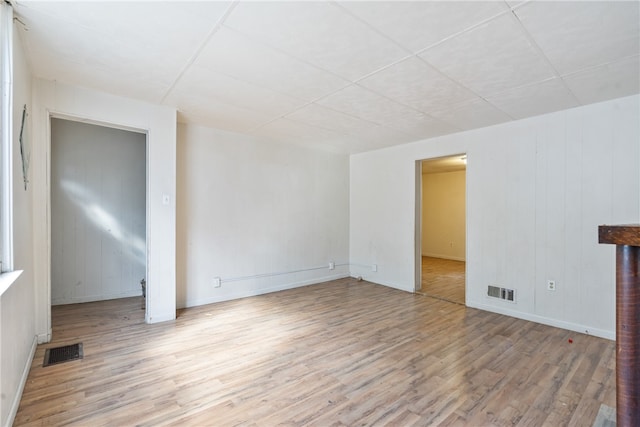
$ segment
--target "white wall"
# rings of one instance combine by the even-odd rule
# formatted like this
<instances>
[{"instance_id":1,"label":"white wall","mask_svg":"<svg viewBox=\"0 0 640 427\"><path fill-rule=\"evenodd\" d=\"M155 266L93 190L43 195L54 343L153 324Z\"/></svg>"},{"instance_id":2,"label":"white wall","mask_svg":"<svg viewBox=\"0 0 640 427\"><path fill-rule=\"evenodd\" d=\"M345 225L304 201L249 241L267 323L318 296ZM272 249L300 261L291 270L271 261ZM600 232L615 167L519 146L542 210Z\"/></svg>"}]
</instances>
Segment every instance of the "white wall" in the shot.
<instances>
[{"instance_id":1,"label":"white wall","mask_svg":"<svg viewBox=\"0 0 640 427\"><path fill-rule=\"evenodd\" d=\"M146 134L54 118L51 122L51 199L52 269L51 300L53 305L102 300L142 295L140 280L146 277L146 157Z\"/></svg>"},{"instance_id":2,"label":"white wall","mask_svg":"<svg viewBox=\"0 0 640 427\"><path fill-rule=\"evenodd\" d=\"M50 338L50 188L49 184L50 158L50 116L84 120L98 124L106 124L130 130L147 131L147 147L147 300L146 320L151 323L175 319L175 267L176 253L175 249L176 109L151 104L49 81L34 79L33 87L34 95L33 139L34 149L32 160L34 192L34 238L38 244L35 249L35 278L38 285L36 293L39 339L42 343ZM163 204L163 195L168 195L169 203Z\"/></svg>"},{"instance_id":3,"label":"white wall","mask_svg":"<svg viewBox=\"0 0 640 427\"><path fill-rule=\"evenodd\" d=\"M347 156L305 149L297 146L277 144L231 133L190 125L180 124L178 131L178 307L191 306L283 289L348 276L348 266L337 266L335 270L328 270L328 262L348 263L349 161ZM227 279L316 268L318 270L228 282ZM214 277L222 278L222 287L214 288Z\"/></svg>"},{"instance_id":4,"label":"white wall","mask_svg":"<svg viewBox=\"0 0 640 427\"><path fill-rule=\"evenodd\" d=\"M0 298L0 425L4 426L10 424L17 410L22 389L36 345L35 300L33 267L32 202L33 188L30 184L25 191L23 180L21 159L18 139L20 132L23 106L27 103L27 108L31 111L31 73L23 53L20 36L14 30L14 86L13 103L14 107L13 122L13 189L14 269L24 272ZM26 148L31 151L29 140L30 136L30 120L26 120Z\"/></svg>"},{"instance_id":5,"label":"white wall","mask_svg":"<svg viewBox=\"0 0 640 427\"><path fill-rule=\"evenodd\" d=\"M466 172L464 170L451 172L422 174L422 255L439 258L464 261L466 244L465 233L466 224L465 219L465 200L466 196L465 185L465 178Z\"/></svg>"},{"instance_id":6,"label":"white wall","mask_svg":"<svg viewBox=\"0 0 640 427\"><path fill-rule=\"evenodd\" d=\"M353 267L351 272L371 281L410 291L415 289L415 204L416 160L467 152L467 305L613 339L615 335L615 280L614 247L598 244L597 228L600 224L637 223L640 219L640 96L633 96L500 125L351 156L350 223L350 262L378 263L378 272ZM486 297L487 284L517 289L517 304ZM546 291L546 279L556 279L557 291Z\"/></svg>"}]
</instances>

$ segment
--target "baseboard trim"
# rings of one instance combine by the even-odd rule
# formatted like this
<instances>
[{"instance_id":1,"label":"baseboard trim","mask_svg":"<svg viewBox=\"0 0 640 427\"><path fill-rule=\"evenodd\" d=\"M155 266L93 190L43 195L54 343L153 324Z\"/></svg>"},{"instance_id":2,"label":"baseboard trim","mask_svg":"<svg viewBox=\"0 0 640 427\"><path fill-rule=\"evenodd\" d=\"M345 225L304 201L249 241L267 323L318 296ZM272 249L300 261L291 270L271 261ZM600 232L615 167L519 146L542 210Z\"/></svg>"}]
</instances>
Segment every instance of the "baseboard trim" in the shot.
<instances>
[{"instance_id":1,"label":"baseboard trim","mask_svg":"<svg viewBox=\"0 0 640 427\"><path fill-rule=\"evenodd\" d=\"M449 260L460 261L464 262L466 261L464 257L458 257L440 254L424 253L422 253L422 256Z\"/></svg>"},{"instance_id":2,"label":"baseboard trim","mask_svg":"<svg viewBox=\"0 0 640 427\"><path fill-rule=\"evenodd\" d=\"M48 329L50 330L47 333L43 334L39 334L36 336L37 342L38 344L42 344L50 342L52 337L52 329Z\"/></svg>"},{"instance_id":3,"label":"baseboard trim","mask_svg":"<svg viewBox=\"0 0 640 427\"><path fill-rule=\"evenodd\" d=\"M243 298L254 296L301 287L349 277L349 273L342 273L338 274L285 284L267 288L247 290L238 292L233 292L228 294L204 298L185 301L184 305L181 305L177 308L184 308L200 306L220 302Z\"/></svg>"},{"instance_id":4,"label":"baseboard trim","mask_svg":"<svg viewBox=\"0 0 640 427\"><path fill-rule=\"evenodd\" d=\"M129 292L125 292L120 294L101 295L97 295L91 296L78 298L62 299L52 300L51 305L59 305L83 303L108 300L141 296L142 296L140 287L135 289Z\"/></svg>"},{"instance_id":5,"label":"baseboard trim","mask_svg":"<svg viewBox=\"0 0 640 427\"><path fill-rule=\"evenodd\" d=\"M19 384L18 390L16 391L5 426L10 427L12 426L16 416L24 389L26 384L32 363L37 347L39 338L38 336L34 336L31 349L30 348L29 356L26 361Z\"/></svg>"},{"instance_id":6,"label":"baseboard trim","mask_svg":"<svg viewBox=\"0 0 640 427\"><path fill-rule=\"evenodd\" d=\"M387 282L383 281L369 275L358 275L352 272L350 277L357 278L361 278L366 281L376 284L399 290L411 293L413 293L416 291L410 287L404 287L400 286L396 283L392 282Z\"/></svg>"},{"instance_id":7,"label":"baseboard trim","mask_svg":"<svg viewBox=\"0 0 640 427\"><path fill-rule=\"evenodd\" d=\"M538 323L563 329L594 336L615 341L615 331L604 330L570 322L549 318L533 314L521 312L485 304L475 301L471 301L467 300L466 305L469 307L491 312Z\"/></svg>"},{"instance_id":8,"label":"baseboard trim","mask_svg":"<svg viewBox=\"0 0 640 427\"><path fill-rule=\"evenodd\" d=\"M171 321L176 319L176 313L174 312L167 312L169 313L164 313L148 315L150 314L148 312L145 318L145 322L149 324L158 323L167 321Z\"/></svg>"}]
</instances>

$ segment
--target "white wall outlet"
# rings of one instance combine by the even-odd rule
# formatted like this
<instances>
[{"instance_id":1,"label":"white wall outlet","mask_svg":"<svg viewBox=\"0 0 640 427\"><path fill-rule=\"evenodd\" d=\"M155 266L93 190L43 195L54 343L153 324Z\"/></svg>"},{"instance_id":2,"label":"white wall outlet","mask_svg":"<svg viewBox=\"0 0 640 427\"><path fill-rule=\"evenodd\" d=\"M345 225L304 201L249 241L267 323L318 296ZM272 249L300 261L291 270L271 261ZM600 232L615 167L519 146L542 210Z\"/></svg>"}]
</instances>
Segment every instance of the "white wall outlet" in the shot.
<instances>
[{"instance_id":1,"label":"white wall outlet","mask_svg":"<svg viewBox=\"0 0 640 427\"><path fill-rule=\"evenodd\" d=\"M377 264L373 264L372 266L372 270L373 272L377 272L378 270L378 266Z\"/></svg>"},{"instance_id":2,"label":"white wall outlet","mask_svg":"<svg viewBox=\"0 0 640 427\"><path fill-rule=\"evenodd\" d=\"M214 288L218 288L221 287L221 278L219 277L215 277L214 280Z\"/></svg>"},{"instance_id":3,"label":"white wall outlet","mask_svg":"<svg viewBox=\"0 0 640 427\"><path fill-rule=\"evenodd\" d=\"M333 262L329 262L329 268L330 270L334 270L335 268L335 263Z\"/></svg>"},{"instance_id":4,"label":"white wall outlet","mask_svg":"<svg viewBox=\"0 0 640 427\"><path fill-rule=\"evenodd\" d=\"M547 280L547 289L550 291L555 291L556 289L556 282L553 280Z\"/></svg>"}]
</instances>

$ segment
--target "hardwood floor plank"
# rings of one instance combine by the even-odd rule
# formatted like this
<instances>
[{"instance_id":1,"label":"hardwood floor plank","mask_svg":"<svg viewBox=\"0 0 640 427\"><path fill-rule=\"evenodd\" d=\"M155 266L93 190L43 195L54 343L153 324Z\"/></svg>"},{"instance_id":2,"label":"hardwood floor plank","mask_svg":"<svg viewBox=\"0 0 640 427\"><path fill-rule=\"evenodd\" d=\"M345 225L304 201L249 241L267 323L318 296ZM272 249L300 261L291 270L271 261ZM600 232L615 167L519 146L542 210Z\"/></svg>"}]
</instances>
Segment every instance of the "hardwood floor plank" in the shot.
<instances>
[{"instance_id":1,"label":"hardwood floor plank","mask_svg":"<svg viewBox=\"0 0 640 427\"><path fill-rule=\"evenodd\" d=\"M464 261L449 260L445 259L422 256L422 266L421 289L418 291L423 294L464 305L465 303L465 271L466 267Z\"/></svg>"},{"instance_id":2,"label":"hardwood floor plank","mask_svg":"<svg viewBox=\"0 0 640 427\"><path fill-rule=\"evenodd\" d=\"M402 425L536 426L549 425L591 425L602 403L615 407L615 344L610 341L469 308L457 304L350 279L346 279L261 296L180 310L176 322L146 325L139 298L53 307L53 342L38 347L15 421L16 426L54 425L93 426L113 425L174 426L289 425L293 426ZM45 348L81 341L85 351L84 359L42 368Z\"/></svg>"}]
</instances>

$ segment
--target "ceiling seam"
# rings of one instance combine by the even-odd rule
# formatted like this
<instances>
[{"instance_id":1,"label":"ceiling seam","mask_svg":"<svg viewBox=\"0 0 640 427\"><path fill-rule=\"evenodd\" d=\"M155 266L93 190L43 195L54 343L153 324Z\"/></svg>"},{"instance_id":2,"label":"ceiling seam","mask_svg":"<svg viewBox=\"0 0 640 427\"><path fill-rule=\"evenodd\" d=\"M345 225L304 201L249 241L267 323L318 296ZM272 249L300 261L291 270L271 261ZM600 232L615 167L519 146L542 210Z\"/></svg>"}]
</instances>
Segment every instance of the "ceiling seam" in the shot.
<instances>
[{"instance_id":1,"label":"ceiling seam","mask_svg":"<svg viewBox=\"0 0 640 427\"><path fill-rule=\"evenodd\" d=\"M499 17L509 12L509 10L503 11L473 25L465 29L446 37L439 41L415 52L413 52L401 45L368 22L336 2L336 0L332 0L330 3L341 9L354 18L366 25L380 35L386 38L409 53L409 56L400 59L392 62L361 77L352 82L360 87L371 91L390 100L390 99L375 91L358 84L360 82L378 73L401 63L411 58L416 58L437 72L438 74L493 106L488 100L478 93L448 75L419 55L425 51L446 41L474 29L479 26ZM437 120L444 121L422 110L418 110L408 105L392 100L400 105L404 105ZM494 106L497 109L513 119L510 115ZM519 7L531 0L528 0L516 7ZM510 6L505 2L506 7ZM445 122L446 123L452 125L451 123ZM466 101L473 101L471 99Z\"/></svg>"},{"instance_id":2,"label":"ceiling seam","mask_svg":"<svg viewBox=\"0 0 640 427\"><path fill-rule=\"evenodd\" d=\"M523 89L536 86L542 83L548 82L560 78L570 77L581 73L591 71L600 68L608 66L637 57L640 57L640 54L634 54L600 64L590 66L564 74L559 74L559 76L554 76L517 86L502 90L492 95L491 97L498 97L513 90ZM491 104L490 100L478 95L482 98ZM455 105L463 104L468 101L465 101Z\"/></svg>"},{"instance_id":3,"label":"ceiling seam","mask_svg":"<svg viewBox=\"0 0 640 427\"><path fill-rule=\"evenodd\" d=\"M314 99L269 121L250 129L252 131L256 130L273 122L286 117L310 105L316 105L347 116L353 118L389 128L401 132L406 133L385 123L374 121L358 116L354 115L317 103L319 101L354 85L360 88L371 92L387 100L410 109L414 111L425 115L433 119L450 125L457 129L461 129L452 123L434 116L430 113L424 111L390 98L376 91L358 84L361 81L377 73L409 58L410 57L394 62L362 77L343 87L335 91ZM512 120L517 120L512 116L503 110L495 105L488 99L484 96L467 87L435 67L423 58L415 55L410 55L416 57L444 77L475 95L479 99L485 102L508 117ZM583 69L561 76L559 75L538 81L506 89L495 94L499 95L515 89L530 87L559 78L570 76L574 74L608 65L640 55L632 55L618 60L605 63ZM477 100L471 98L452 105L451 110ZM562 84L566 87L564 80ZM309 123L298 121L300 123ZM574 93L570 92L574 97Z\"/></svg>"},{"instance_id":4,"label":"ceiling seam","mask_svg":"<svg viewBox=\"0 0 640 427\"><path fill-rule=\"evenodd\" d=\"M417 56L445 42L455 38L461 35L471 31L496 19L512 11L508 9L498 13L490 17L476 23L462 30L444 38L437 42L430 45L419 50L414 53Z\"/></svg>"},{"instance_id":5,"label":"ceiling seam","mask_svg":"<svg viewBox=\"0 0 640 427\"><path fill-rule=\"evenodd\" d=\"M359 16L348 9L341 5L335 0L331 0L326 3L340 10L344 13L357 21L361 23L380 36L386 39L404 51L411 55L413 55L412 51L399 43L395 40Z\"/></svg>"},{"instance_id":6,"label":"ceiling seam","mask_svg":"<svg viewBox=\"0 0 640 427\"><path fill-rule=\"evenodd\" d=\"M323 68L311 63L304 59L294 55L277 47L265 42L260 39L245 33L238 29L223 23L222 25L225 29L239 34L255 43L258 43L297 61L302 63L315 69L332 75L333 76L341 79L348 83L345 87L346 87L353 82L349 79L330 70Z\"/></svg>"},{"instance_id":7,"label":"ceiling seam","mask_svg":"<svg viewBox=\"0 0 640 427\"><path fill-rule=\"evenodd\" d=\"M222 15L216 22L204 40L189 59L174 81L164 94L160 100L160 104L164 104L165 100L171 93L184 75L197 59L210 40L219 30L222 26L224 22L229 16L233 10L238 5L239 0L233 0L229 6Z\"/></svg>"},{"instance_id":8,"label":"ceiling seam","mask_svg":"<svg viewBox=\"0 0 640 427\"><path fill-rule=\"evenodd\" d=\"M484 97L480 95L441 72L441 71L418 56L418 54L445 41L462 34L501 16L511 11L508 9L492 16L425 48L413 53L408 49L399 44L394 40L374 27L370 24L332 0L327 2L327 4L334 6L358 21L362 23L379 35L390 41L408 54L403 57L353 80L312 64L271 45L260 41L263 44L290 57L320 70L332 74L350 83L343 87L314 99L296 108L255 127L250 127L248 131L255 131L276 121L284 118L306 107L355 85L362 89L369 91L383 98L396 104L401 105L426 116L432 119L451 126L456 129L461 130L458 126L434 116L429 113L417 109L409 105L399 102L370 89L357 84L363 80L411 58L416 57L424 62L445 77L454 83L468 90L482 100L502 112L513 120L511 116L487 101ZM399 132L407 133L383 123L370 121L361 117L348 114L349 116L382 126L388 127ZM240 34L252 40L256 40L251 36L232 27L226 26L225 27ZM346 114L341 111L329 108L335 112ZM320 104L317 104L323 107L328 108ZM291 96L286 94L282 93L284 95Z\"/></svg>"},{"instance_id":9,"label":"ceiling seam","mask_svg":"<svg viewBox=\"0 0 640 427\"><path fill-rule=\"evenodd\" d=\"M416 109L410 106L387 97L369 89L363 87L352 82L351 84L339 90L317 98L305 104L255 127L248 128L251 133L278 120L285 119L300 123L321 129L325 128L295 119L287 118L292 114L310 105L315 105L346 116L355 119L363 121L378 126L382 126L409 136L422 138L421 136L410 133L400 129L386 122L374 121L320 104L316 102L341 91L351 86L356 86L364 90L366 90L395 104L403 106L434 120L451 126L458 130L462 130L458 126ZM335 132L349 136L353 135L341 131L331 130Z\"/></svg>"},{"instance_id":10,"label":"ceiling seam","mask_svg":"<svg viewBox=\"0 0 640 427\"><path fill-rule=\"evenodd\" d=\"M454 127L456 129L461 130L458 126L432 115L432 114L414 107L397 101L364 86L358 83L362 81L411 58L416 58L453 83L467 90L471 93L500 111L513 120L513 117L492 104L484 97L446 74L418 55L421 53L448 40L474 29L509 12L511 8L506 4L507 10L500 12L465 29L446 37L439 41L415 52L413 52L397 42L392 38L356 14L342 6L334 0L328 2L343 11L353 18L364 24L375 32L393 43L397 46L409 53L409 55L400 59L396 60L357 79L352 82L359 87L372 92L388 100L409 108L430 118ZM472 98L466 101L469 102L474 100Z\"/></svg>"},{"instance_id":11,"label":"ceiling seam","mask_svg":"<svg viewBox=\"0 0 640 427\"><path fill-rule=\"evenodd\" d=\"M508 13L512 13L513 8L520 7L532 0L528 0L512 8L505 1L505 5L508 9L498 13L472 25L439 41L419 50L415 52L414 56L453 83L467 90L492 107L504 114L512 120L516 119L492 103L484 96L453 78L432 64L420 55L433 48L447 41L455 38L461 35L474 30L479 27L488 23ZM455 108L475 101L474 99L470 99L458 103L452 106L451 110L455 109ZM445 123L452 124L450 123L445 121Z\"/></svg>"},{"instance_id":12,"label":"ceiling seam","mask_svg":"<svg viewBox=\"0 0 640 427\"><path fill-rule=\"evenodd\" d=\"M442 71L438 68L433 65L424 58L416 55L417 59L418 59L437 72L437 73L451 82L468 91L474 95L478 98L489 104L494 108L503 113L507 116L513 120L516 120L512 116L495 105L488 100L485 96L470 88L450 76ZM470 99L463 101L457 103L451 106L453 107L461 105L475 101L475 99L471 98Z\"/></svg>"},{"instance_id":13,"label":"ceiling seam","mask_svg":"<svg viewBox=\"0 0 640 427\"><path fill-rule=\"evenodd\" d=\"M417 113L425 116L433 120L449 125L458 130L462 130L457 126L449 122L417 109L409 105L397 101L370 89L364 87L354 82L347 86L337 91L324 95L269 121L256 127L251 129L251 131L257 130L271 123L284 118L310 105L317 105L323 108L326 108L334 112L338 113L367 122L380 126L383 126L410 136L417 136L402 130L401 130L386 122L374 121L355 115L350 114L340 110L317 103L319 101L343 90L351 86L356 86L361 89L368 91L388 101L412 110Z\"/></svg>"},{"instance_id":14,"label":"ceiling seam","mask_svg":"<svg viewBox=\"0 0 640 427\"><path fill-rule=\"evenodd\" d=\"M529 43L543 60L544 60L554 75L561 83L565 89L571 96L578 105L582 105L582 103L568 86L565 82L561 75L549 59L530 33L529 33L517 14L517 13L514 7L511 11L510 15L520 28L522 30L523 34Z\"/></svg>"},{"instance_id":15,"label":"ceiling seam","mask_svg":"<svg viewBox=\"0 0 640 427\"><path fill-rule=\"evenodd\" d=\"M623 57L610 61L590 66L568 73L561 75L562 78L566 77L570 77L581 73L594 70L603 67L608 66L634 58L640 57L640 54L636 54Z\"/></svg>"},{"instance_id":16,"label":"ceiling seam","mask_svg":"<svg viewBox=\"0 0 640 427\"><path fill-rule=\"evenodd\" d=\"M350 87L355 85L361 88L364 88L356 83L388 68L415 56L416 55L410 53L403 57L384 66L355 79L350 79L324 68L312 64L307 61L262 41L258 42L293 59L310 66L316 69L330 74L344 80L347 84L337 89L306 102L306 103L266 122L256 127L251 127L249 131L254 131L296 112L306 107L342 91ZM250 39L255 41L255 38L235 28L225 25L225 27ZM348 116L362 120L382 126L384 124L348 114ZM318 104L324 108L328 108L335 112L345 114L347 113ZM393 100L392 101L401 105L405 105ZM292 96L284 93L280 93L287 96ZM413 109L416 111L424 114L423 112ZM373 91L370 91L377 94L383 96Z\"/></svg>"},{"instance_id":17,"label":"ceiling seam","mask_svg":"<svg viewBox=\"0 0 640 427\"><path fill-rule=\"evenodd\" d=\"M458 126L432 115L432 114L397 101L375 91L358 84L360 82L378 73L394 66L411 58L416 58L430 67L443 77L473 94L501 112L513 120L513 117L488 101L485 97L449 76L436 67L431 64L419 55L425 51L442 43L472 30L505 14L510 12L511 8L506 4L507 10L500 12L465 29L446 37L439 41L417 51L413 52L400 44L365 20L339 4L334 0L329 3L339 8L355 19L361 22L374 31L409 53L407 57L396 60L357 79L353 80L353 84L378 95L388 100L404 106L433 119L452 126L460 130ZM461 105L465 102L470 102L474 99L470 99L455 105ZM526 2L516 6L519 7Z\"/></svg>"}]
</instances>

